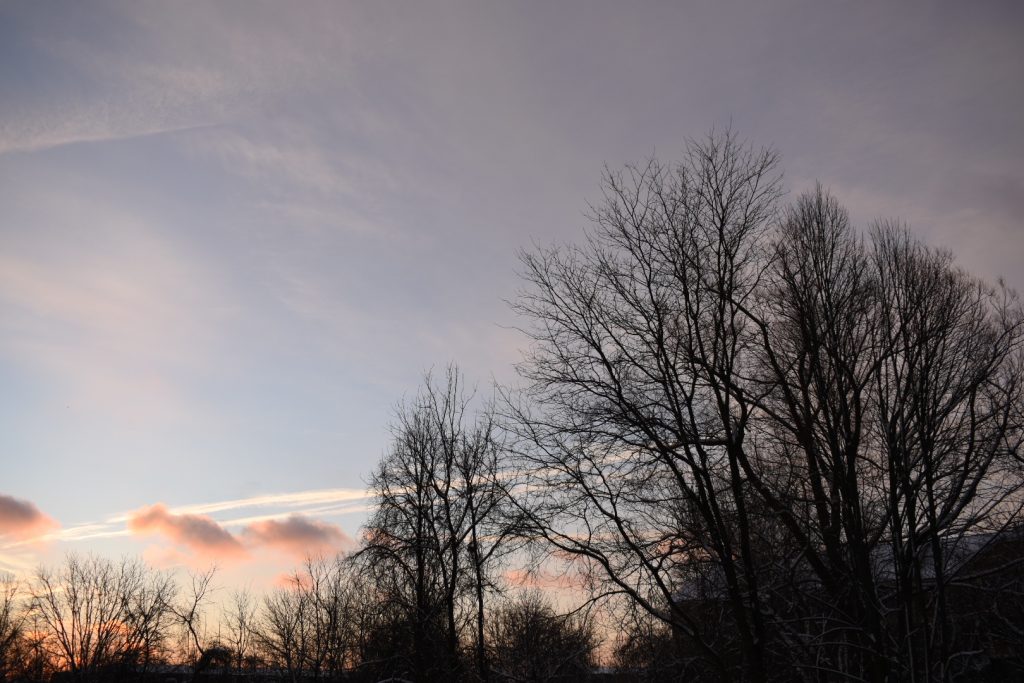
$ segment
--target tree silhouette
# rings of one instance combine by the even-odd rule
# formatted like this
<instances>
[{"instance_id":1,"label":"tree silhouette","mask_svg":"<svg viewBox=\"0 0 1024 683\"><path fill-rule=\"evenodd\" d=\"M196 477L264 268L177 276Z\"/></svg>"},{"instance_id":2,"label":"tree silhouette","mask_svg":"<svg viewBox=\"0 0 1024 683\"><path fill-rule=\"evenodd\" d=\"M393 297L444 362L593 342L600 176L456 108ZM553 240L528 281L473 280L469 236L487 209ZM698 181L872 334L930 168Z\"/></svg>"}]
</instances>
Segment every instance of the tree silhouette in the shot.
<instances>
[{"instance_id":1,"label":"tree silhouette","mask_svg":"<svg viewBox=\"0 0 1024 683\"><path fill-rule=\"evenodd\" d=\"M719 678L765 680L774 677L843 675L864 680L942 678L973 650L954 642L947 590L961 547L1016 524L1021 506L1020 435L1022 315L1015 296L1002 287L990 287L954 267L949 254L924 246L901 227L881 222L864 235L851 228L845 210L821 187L782 207L776 153L745 145L729 130L690 144L682 163L670 169L655 162L606 175L604 200L593 209L594 228L583 246L523 253L525 289L515 303L533 344L521 370L529 388L509 404L522 469L529 473L522 502L538 538L600 580L603 592L621 596L674 629Z\"/></svg>"}]
</instances>

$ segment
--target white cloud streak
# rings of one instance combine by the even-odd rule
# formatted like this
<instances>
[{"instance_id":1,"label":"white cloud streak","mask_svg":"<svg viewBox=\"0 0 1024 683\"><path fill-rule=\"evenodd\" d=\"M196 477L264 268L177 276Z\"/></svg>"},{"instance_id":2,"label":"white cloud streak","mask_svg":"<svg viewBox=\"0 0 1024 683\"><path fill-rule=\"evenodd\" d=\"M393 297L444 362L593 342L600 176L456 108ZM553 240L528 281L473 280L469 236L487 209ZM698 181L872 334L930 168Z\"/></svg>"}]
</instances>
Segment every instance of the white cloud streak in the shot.
<instances>
[{"instance_id":1,"label":"white cloud streak","mask_svg":"<svg viewBox=\"0 0 1024 683\"><path fill-rule=\"evenodd\" d=\"M289 493L268 494L216 502L170 507L169 512L176 515L188 514L199 515L210 515L220 512L250 508L283 507L295 509L333 503L344 503L366 500L369 496L368 492L361 489L338 488L304 491ZM120 523L128 520L133 512L124 512L107 519L107 523Z\"/></svg>"},{"instance_id":2,"label":"white cloud streak","mask_svg":"<svg viewBox=\"0 0 1024 683\"><path fill-rule=\"evenodd\" d=\"M216 521L223 527L235 527L263 521L284 519L291 515L298 513L308 516L323 516L367 512L371 495L366 490L346 488L335 488L260 495L244 498L172 507L167 510L172 515L211 515L224 512L249 509L276 508L276 511ZM123 512L114 515L101 522L92 522L74 525L34 539L33 543L44 541L77 542L107 538L126 537L132 535L125 525L134 512ZM4 545L3 550L25 545L26 541Z\"/></svg>"}]
</instances>

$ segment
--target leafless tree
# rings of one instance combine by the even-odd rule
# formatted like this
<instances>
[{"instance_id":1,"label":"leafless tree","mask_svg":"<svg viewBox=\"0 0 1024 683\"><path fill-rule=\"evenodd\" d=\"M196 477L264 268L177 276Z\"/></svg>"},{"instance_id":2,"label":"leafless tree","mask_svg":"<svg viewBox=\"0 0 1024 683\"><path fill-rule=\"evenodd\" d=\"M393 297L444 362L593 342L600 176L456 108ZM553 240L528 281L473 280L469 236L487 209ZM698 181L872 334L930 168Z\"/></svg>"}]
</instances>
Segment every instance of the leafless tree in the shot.
<instances>
[{"instance_id":1,"label":"leafless tree","mask_svg":"<svg viewBox=\"0 0 1024 683\"><path fill-rule=\"evenodd\" d=\"M511 473L503 467L502 450L493 413L486 408L472 420L467 413L473 397L465 392L461 375L455 366L448 366L443 385L435 385L431 377L427 377L423 401L436 430L440 449L439 471L434 483L441 519L449 545L446 553L451 571L446 582L450 634L456 634L455 606L459 599L458 593L469 587L473 604L474 637L478 677L488 681L489 673L485 643L486 608L485 595L493 583L490 576L492 563L511 549L510 541L517 527L508 502L508 494L512 481ZM468 563L468 568L461 567L460 563ZM458 643L451 642L450 649Z\"/></svg>"},{"instance_id":2,"label":"leafless tree","mask_svg":"<svg viewBox=\"0 0 1024 683\"><path fill-rule=\"evenodd\" d=\"M366 623L359 611L362 607L357 591L361 589L355 569L344 557L329 558L308 557L302 567L294 572L285 586L265 597L253 632L257 646L262 652L264 661L283 670L295 681L311 676L315 680L334 680L360 663L358 654L360 631Z\"/></svg>"},{"instance_id":3,"label":"leafless tree","mask_svg":"<svg viewBox=\"0 0 1024 683\"><path fill-rule=\"evenodd\" d=\"M533 349L520 369L530 384L527 404L511 405L521 438L523 465L531 474L525 485L536 532L555 548L604 574L607 591L622 593L689 637L725 674L734 662L702 637L699 621L675 607L681 596L679 564L711 562L720 571L741 646L739 661L755 680L765 679L764 649L767 642L749 515L749 492L742 463L753 398L742 388L754 333L741 310L755 292L766 263L765 252L779 190L774 152L745 148L729 133L691 145L686 161L675 170L654 163L607 175L605 203L594 209L596 229L586 247L523 254L527 288L515 306L529 321Z\"/></svg>"},{"instance_id":4,"label":"leafless tree","mask_svg":"<svg viewBox=\"0 0 1024 683\"><path fill-rule=\"evenodd\" d=\"M440 555L446 543L437 537L444 531L438 520L435 488L437 444L428 416L421 411L400 413L400 426L395 430L394 444L373 476L371 486L379 504L368 523L359 557L376 587L387 595L388 602L400 606L408 618L412 632L412 650L407 667L428 676L434 663L442 659L437 650L436 635L444 632L444 580L440 571Z\"/></svg>"},{"instance_id":5,"label":"leafless tree","mask_svg":"<svg viewBox=\"0 0 1024 683\"><path fill-rule=\"evenodd\" d=\"M0 574L0 681L7 681L17 673L19 654L24 638L23 629L25 618L19 602L19 585L12 574Z\"/></svg>"},{"instance_id":6,"label":"leafless tree","mask_svg":"<svg viewBox=\"0 0 1024 683\"><path fill-rule=\"evenodd\" d=\"M850 677L870 680L943 678L958 655L946 592L962 546L1014 524L1020 509L1021 312L1013 294L983 284L954 267L949 255L921 245L902 228L879 224L867 237L852 229L844 209L820 187L783 208L775 152L751 148L726 131L691 144L681 165L668 169L655 162L606 175L604 201L593 209L595 227L584 246L532 251L522 256L527 286L514 305L527 321L532 347L520 369L528 389L508 403L522 468L529 474L518 500L533 522L533 534L601 580L602 594L623 596L679 633L720 678Z\"/></svg>"},{"instance_id":7,"label":"leafless tree","mask_svg":"<svg viewBox=\"0 0 1024 683\"><path fill-rule=\"evenodd\" d=\"M74 680L96 680L101 674L109 679L124 675L127 670L144 672L155 656L160 654L171 625L168 608L176 587L169 575L149 571L139 562L124 560L118 563L92 556L69 555L56 573L41 567L36 571L29 588L31 614L37 627L42 629L41 644L51 665L58 670L67 671Z\"/></svg>"},{"instance_id":8,"label":"leafless tree","mask_svg":"<svg viewBox=\"0 0 1024 683\"><path fill-rule=\"evenodd\" d=\"M687 670L685 658L680 651L675 633L663 621L653 618L642 610L633 609L627 604L622 611L613 613L619 618L613 657L614 668L622 674L642 683L654 683L664 681L686 681L700 677Z\"/></svg>"},{"instance_id":9,"label":"leafless tree","mask_svg":"<svg viewBox=\"0 0 1024 683\"><path fill-rule=\"evenodd\" d=\"M757 403L756 423L763 438L755 444L746 477L777 516L829 598L830 618L816 645L816 662L831 661L831 665L872 679L892 673L915 679L944 679L954 658L946 598L947 573L964 546L1005 527L1019 514L1021 480L1007 442L1020 432L1011 417L1021 402L1019 360L1022 328L1019 307L1007 291L987 286L953 267L950 254L925 247L900 226L879 223L866 242L850 228L845 211L821 188L797 200L782 221L763 309L749 318L762 335L760 377L768 391ZM785 482L765 474L787 472ZM895 629L889 614L895 610L900 615Z\"/></svg>"},{"instance_id":10,"label":"leafless tree","mask_svg":"<svg viewBox=\"0 0 1024 683\"><path fill-rule=\"evenodd\" d=\"M226 669L232 665L233 652L216 638L208 634L207 611L215 588L213 582L217 572L216 565L206 570L189 572L186 590L169 606L179 629L179 657L190 665L193 681L198 680L212 668Z\"/></svg>"},{"instance_id":11,"label":"leafless tree","mask_svg":"<svg viewBox=\"0 0 1024 683\"><path fill-rule=\"evenodd\" d=\"M496 608L488 624L488 644L494 659L494 676L496 680L536 683L555 681L563 683L587 679L594 664L597 641L593 622L583 613L558 614L551 605L539 592L531 591L519 595L510 602Z\"/></svg>"},{"instance_id":12,"label":"leafless tree","mask_svg":"<svg viewBox=\"0 0 1024 683\"><path fill-rule=\"evenodd\" d=\"M1013 445L1022 433L1015 415L1022 403L1022 379L1019 350L1022 340L1022 320L1015 300L1005 289L989 287L953 267L951 254L924 247L900 227L882 224L873 229L872 239L879 289L879 340L884 351L871 397L877 411L877 449L885 465L885 477L881 479L886 497L875 505L888 525L883 535L891 550L901 622L897 653L910 667L910 676L945 678L958 656L953 640L954 619L949 609L947 588L964 552L984 539L991 540L1017 521L1021 506L1021 479ZM932 589L923 605L910 598L923 593L926 578Z\"/></svg>"},{"instance_id":13,"label":"leafless tree","mask_svg":"<svg viewBox=\"0 0 1024 683\"><path fill-rule=\"evenodd\" d=\"M473 396L465 392L460 371L450 366L439 384L428 374L421 394L399 410L393 448L382 461L371 482L379 506L366 526L365 547L361 552L381 588L388 586L395 600L407 606L413 627L413 669L427 675L439 661L439 670L457 671L460 666L462 635L467 615L472 615L478 677L487 680L488 668L483 636L485 628L485 594L493 584L489 575L491 566L501 553L511 529L504 514L507 504L507 480L500 460L501 448L491 412L485 409L474 417L469 414ZM443 643L432 642L434 632L443 634ZM442 645L444 657L430 648Z\"/></svg>"},{"instance_id":14,"label":"leafless tree","mask_svg":"<svg viewBox=\"0 0 1024 683\"><path fill-rule=\"evenodd\" d=\"M257 636L265 661L272 666L282 669L292 682L301 679L303 666L307 658L307 641L305 637L304 624L307 618L308 602L302 592L288 588L280 588L264 597Z\"/></svg>"},{"instance_id":15,"label":"leafless tree","mask_svg":"<svg viewBox=\"0 0 1024 683\"><path fill-rule=\"evenodd\" d=\"M227 604L222 611L222 622L227 631L227 639L226 643L231 649L233 657L233 667L236 673L241 673L255 668L254 633L257 617L257 610L252 595L248 589L236 589L232 594Z\"/></svg>"}]
</instances>

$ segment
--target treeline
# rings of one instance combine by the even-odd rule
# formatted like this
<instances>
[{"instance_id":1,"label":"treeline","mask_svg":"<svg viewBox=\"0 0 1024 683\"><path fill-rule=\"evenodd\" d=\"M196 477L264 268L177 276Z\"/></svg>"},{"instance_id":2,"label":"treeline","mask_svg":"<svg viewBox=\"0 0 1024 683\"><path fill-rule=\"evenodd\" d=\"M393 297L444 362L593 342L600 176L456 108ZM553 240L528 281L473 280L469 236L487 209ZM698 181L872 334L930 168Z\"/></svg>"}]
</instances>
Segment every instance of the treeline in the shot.
<instances>
[{"instance_id":1,"label":"treeline","mask_svg":"<svg viewBox=\"0 0 1024 683\"><path fill-rule=\"evenodd\" d=\"M372 558L375 579L414 616L412 672L451 672L461 648L478 642L476 677L492 675L484 640L491 575L507 554L538 553L607 614L610 660L631 675L656 680L946 681L1020 678L1024 673L1024 457L1024 316L1018 296L1001 283L989 285L956 266L950 253L924 244L897 221L879 221L859 231L836 199L820 185L787 201L775 152L745 144L729 130L690 144L681 163L668 168L655 161L606 174L603 200L591 208L593 225L583 245L537 249L521 254L523 287L513 304L529 343L518 369L522 381L473 411L454 370L401 409L393 446L372 481L380 506L368 526L363 556Z\"/></svg>"},{"instance_id":2,"label":"treeline","mask_svg":"<svg viewBox=\"0 0 1024 683\"><path fill-rule=\"evenodd\" d=\"M1021 520L1024 317L1017 296L1001 284L989 286L956 266L950 253L923 244L898 222L880 220L863 232L852 227L846 210L821 186L785 202L775 152L748 146L726 131L691 144L681 164L669 168L654 162L607 175L603 202L593 208L593 228L582 246L534 251L523 256L525 287L516 303L531 343L520 369L526 389L506 402L529 531L563 556L572 558L626 609L672 633L674 671L685 680L806 680L929 681L1020 678L1024 665Z\"/></svg>"},{"instance_id":3,"label":"treeline","mask_svg":"<svg viewBox=\"0 0 1024 683\"><path fill-rule=\"evenodd\" d=\"M143 577L108 629L106 618L80 628L78 644L67 648L47 606L45 571L36 576L19 620L3 659L38 677L59 669L74 673L91 662L133 672L167 660L168 642L195 677L216 667L305 679L533 681L592 679L598 657L624 681L882 681L1019 680L1024 676L1024 459L1024 315L1016 295L1001 284L992 286L957 268L950 253L925 245L897 222L883 221L858 231L839 202L820 186L789 201L783 195L776 153L742 143L729 130L690 144L682 162L669 168L654 161L608 174L584 244L522 253L523 288L513 303L529 341L516 387L498 387L487 401L473 393L453 366L398 409L391 445L369 482L376 499L358 551L337 562L309 562L288 587L255 601L240 596L220 622L230 635L210 642L195 625L210 577L195 576L184 597L157 598L169 578L126 566ZM508 569L558 585L582 607L562 615L536 594L509 590ZM168 605L157 617L144 617L152 604Z\"/></svg>"},{"instance_id":4,"label":"treeline","mask_svg":"<svg viewBox=\"0 0 1024 683\"><path fill-rule=\"evenodd\" d=\"M292 574L288 584L258 597L243 590L213 600L213 570L183 577L149 568L137 561L70 555L56 571L41 569L25 582L4 577L0 597L0 681L178 681L201 680L337 681L421 680L442 675L468 680L475 676L473 653L460 649L451 660L442 642L443 628L430 634L431 659L421 674L416 671L415 621L403 604L378 590L367 578L366 568L348 558L311 559ZM559 614L539 592L523 592L490 612L483 648L498 680L583 680L591 673L597 642L593 622L584 617Z\"/></svg>"}]
</instances>

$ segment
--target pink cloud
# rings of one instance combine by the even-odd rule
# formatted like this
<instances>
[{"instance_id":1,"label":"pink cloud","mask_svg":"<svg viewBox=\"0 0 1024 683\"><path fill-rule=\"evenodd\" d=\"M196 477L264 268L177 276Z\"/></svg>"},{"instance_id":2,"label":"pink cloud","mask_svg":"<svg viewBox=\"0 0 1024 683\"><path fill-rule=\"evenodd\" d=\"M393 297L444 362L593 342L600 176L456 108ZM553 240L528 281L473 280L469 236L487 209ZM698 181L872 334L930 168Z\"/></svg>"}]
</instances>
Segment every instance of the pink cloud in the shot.
<instances>
[{"instance_id":1,"label":"pink cloud","mask_svg":"<svg viewBox=\"0 0 1024 683\"><path fill-rule=\"evenodd\" d=\"M206 559L234 559L246 555L245 549L237 538L208 516L188 514L172 514L165 505L159 503L135 512L128 520L128 528L134 533L142 535L158 534L167 538L177 545L185 547L197 556Z\"/></svg>"},{"instance_id":2,"label":"pink cloud","mask_svg":"<svg viewBox=\"0 0 1024 683\"><path fill-rule=\"evenodd\" d=\"M300 558L310 554L336 552L354 545L353 540L338 526L315 520L294 513L282 521L272 519L255 522L247 526L242 534L248 543L258 546L264 546L285 551Z\"/></svg>"},{"instance_id":3,"label":"pink cloud","mask_svg":"<svg viewBox=\"0 0 1024 683\"><path fill-rule=\"evenodd\" d=\"M128 517L127 524L129 530L136 535L154 535L164 537L177 547L170 549L151 548L147 551L155 564L192 564L197 560L203 562L241 559L251 557L249 551L261 548L285 552L297 559L310 555L334 553L354 546L354 542L340 527L294 513L283 520L264 519L247 524L240 533L234 534L208 515L171 512L162 502L136 511Z\"/></svg>"},{"instance_id":4,"label":"pink cloud","mask_svg":"<svg viewBox=\"0 0 1024 683\"><path fill-rule=\"evenodd\" d=\"M43 535L59 527L56 521L43 513L31 502L18 499L4 494L0 494L0 538L9 537L18 540L29 540Z\"/></svg>"}]
</instances>

